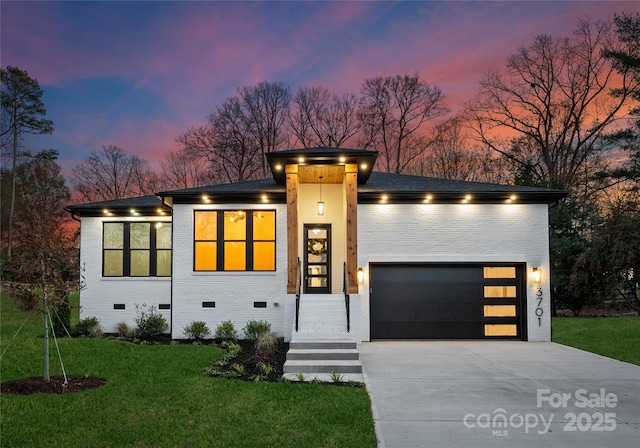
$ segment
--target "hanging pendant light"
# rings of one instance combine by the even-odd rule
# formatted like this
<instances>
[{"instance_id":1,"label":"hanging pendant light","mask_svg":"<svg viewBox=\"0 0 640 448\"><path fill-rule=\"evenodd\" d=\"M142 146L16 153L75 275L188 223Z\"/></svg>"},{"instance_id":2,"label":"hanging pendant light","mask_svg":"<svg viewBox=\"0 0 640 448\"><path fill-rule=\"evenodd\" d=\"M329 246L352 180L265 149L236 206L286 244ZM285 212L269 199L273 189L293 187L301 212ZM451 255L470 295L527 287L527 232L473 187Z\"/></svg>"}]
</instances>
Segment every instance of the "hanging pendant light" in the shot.
<instances>
[{"instance_id":1,"label":"hanging pendant light","mask_svg":"<svg viewBox=\"0 0 640 448\"><path fill-rule=\"evenodd\" d=\"M325 215L324 214L324 203L322 200L322 182L323 176L319 176L320 184L320 199L318 203L317 204L318 215L321 216Z\"/></svg>"}]
</instances>

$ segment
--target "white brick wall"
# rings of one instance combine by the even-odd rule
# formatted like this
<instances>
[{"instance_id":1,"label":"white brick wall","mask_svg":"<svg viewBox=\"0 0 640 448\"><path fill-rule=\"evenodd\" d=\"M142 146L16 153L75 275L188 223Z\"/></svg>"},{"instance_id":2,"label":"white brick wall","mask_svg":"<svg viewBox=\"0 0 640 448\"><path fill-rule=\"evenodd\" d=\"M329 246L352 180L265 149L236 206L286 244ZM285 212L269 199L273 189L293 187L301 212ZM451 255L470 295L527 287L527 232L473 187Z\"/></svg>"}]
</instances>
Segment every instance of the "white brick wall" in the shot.
<instances>
[{"instance_id":1,"label":"white brick wall","mask_svg":"<svg viewBox=\"0 0 640 448\"><path fill-rule=\"evenodd\" d=\"M362 299L361 317L361 340L370 340L368 263L385 261L396 262L410 261L419 262L525 262L528 276L533 267L540 267L542 271L542 315L539 323L536 314L536 288L527 280L527 299L528 341L549 341L551 336L550 323L550 306L548 220L548 208L546 204L360 204L358 210L358 257L359 267L365 268L365 283L359 287Z\"/></svg>"},{"instance_id":2,"label":"white brick wall","mask_svg":"<svg viewBox=\"0 0 640 448\"><path fill-rule=\"evenodd\" d=\"M124 322L133 327L136 314L135 304L155 305L156 309L170 322L171 310L158 310L158 304L171 304L171 278L151 277L114 277L102 278L102 223L106 221L122 221L126 219L84 217L81 221L81 280L85 283L80 295L80 318L98 317L103 331L108 333L115 332L118 323ZM155 218L132 218L128 221L147 221L159 220ZM114 304L125 304L125 310L114 310Z\"/></svg>"},{"instance_id":3,"label":"white brick wall","mask_svg":"<svg viewBox=\"0 0 640 448\"><path fill-rule=\"evenodd\" d=\"M112 332L120 321L133 325L136 304L158 305L173 300L172 309L160 312L172 323L172 338L184 338L183 327L193 321L205 321L212 331L223 321L231 320L240 331L250 318L270 321L273 330L290 339L295 314L295 297L286 294L287 274L286 204L203 204L199 205L175 205L173 216L173 283L167 278L101 278L102 224L104 218L82 218L81 265L86 287L81 293L81 317L98 316L105 332ZM370 340L368 263L381 261L456 262L525 262L528 275L533 267L542 267L542 316L538 324L536 290L527 280L528 340L533 341L550 341L550 305L548 243L548 210L546 204L360 204L358 208L358 266L365 268L365 283L360 286L360 296L352 295L352 331L361 340ZM276 272L193 272L193 211L211 209L261 209L276 210ZM334 226L334 248L339 240L344 241L344 224L333 219L344 214L336 209L321 220L310 212L302 212L302 222L332 222ZM335 189L323 186L323 194L338 201L343 185L335 185ZM341 261L338 272L334 271L334 285L341 284ZM216 308L202 308L202 301L216 301ZM267 301L267 308L253 308L256 301ZM126 310L113 310L113 303L125 303ZM341 253L337 247L333 253Z\"/></svg>"},{"instance_id":4,"label":"white brick wall","mask_svg":"<svg viewBox=\"0 0 640 448\"><path fill-rule=\"evenodd\" d=\"M272 330L289 339L293 317L291 309L295 301L286 295L287 275L287 264L286 260L287 244L286 205L226 204L178 205L174 205L174 231L173 254L174 260L173 283L173 338L185 338L183 327L194 321L204 321L213 333L221 322L231 320L239 333L249 319L264 320L271 323ZM193 272L193 228L194 210L218 210L216 209L233 210L241 209L245 210L254 209L276 210L276 272ZM215 308L202 308L203 301L215 301ZM253 308L256 301L267 301L267 308ZM285 321L285 315L291 316L291 321Z\"/></svg>"}]
</instances>

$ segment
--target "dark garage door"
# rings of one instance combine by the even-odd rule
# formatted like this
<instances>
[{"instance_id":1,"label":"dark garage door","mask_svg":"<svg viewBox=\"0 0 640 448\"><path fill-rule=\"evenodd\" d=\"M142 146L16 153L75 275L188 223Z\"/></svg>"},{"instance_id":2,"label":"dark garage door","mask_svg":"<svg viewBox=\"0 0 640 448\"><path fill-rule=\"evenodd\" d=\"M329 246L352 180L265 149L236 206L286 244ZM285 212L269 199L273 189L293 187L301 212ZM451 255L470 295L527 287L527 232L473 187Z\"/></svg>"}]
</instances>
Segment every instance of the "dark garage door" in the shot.
<instances>
[{"instance_id":1,"label":"dark garage door","mask_svg":"<svg viewBox=\"0 0 640 448\"><path fill-rule=\"evenodd\" d=\"M370 294L371 339L524 339L526 334L524 311L522 306L524 294L523 282L524 268L523 264L438 264L376 263L370 265Z\"/></svg>"}]
</instances>

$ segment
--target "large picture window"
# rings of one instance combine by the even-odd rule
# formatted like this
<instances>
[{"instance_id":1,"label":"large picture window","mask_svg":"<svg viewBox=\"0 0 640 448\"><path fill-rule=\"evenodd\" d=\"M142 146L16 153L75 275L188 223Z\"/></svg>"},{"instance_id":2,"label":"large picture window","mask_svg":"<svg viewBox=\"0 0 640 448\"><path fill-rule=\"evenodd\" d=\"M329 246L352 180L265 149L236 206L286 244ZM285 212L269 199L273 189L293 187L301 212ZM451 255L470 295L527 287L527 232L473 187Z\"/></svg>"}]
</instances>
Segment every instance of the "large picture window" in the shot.
<instances>
[{"instance_id":1,"label":"large picture window","mask_svg":"<svg viewBox=\"0 0 640 448\"><path fill-rule=\"evenodd\" d=\"M195 211L194 220L194 271L275 271L275 211L248 211L244 210L224 211Z\"/></svg>"},{"instance_id":2,"label":"large picture window","mask_svg":"<svg viewBox=\"0 0 640 448\"><path fill-rule=\"evenodd\" d=\"M103 277L124 277L171 276L172 232L172 224L165 222L104 222L103 227Z\"/></svg>"}]
</instances>

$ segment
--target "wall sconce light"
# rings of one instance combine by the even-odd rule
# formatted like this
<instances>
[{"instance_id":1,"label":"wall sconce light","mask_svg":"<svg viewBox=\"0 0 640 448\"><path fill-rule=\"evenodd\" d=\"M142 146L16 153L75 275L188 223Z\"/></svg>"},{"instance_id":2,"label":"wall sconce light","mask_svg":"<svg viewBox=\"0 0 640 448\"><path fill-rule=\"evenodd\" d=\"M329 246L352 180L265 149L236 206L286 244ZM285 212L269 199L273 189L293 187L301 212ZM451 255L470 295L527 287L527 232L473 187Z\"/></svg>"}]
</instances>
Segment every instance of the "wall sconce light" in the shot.
<instances>
[{"instance_id":1,"label":"wall sconce light","mask_svg":"<svg viewBox=\"0 0 640 448\"><path fill-rule=\"evenodd\" d=\"M363 284L364 280L364 272L363 268L358 268L357 273L357 283L359 284Z\"/></svg>"},{"instance_id":2,"label":"wall sconce light","mask_svg":"<svg viewBox=\"0 0 640 448\"><path fill-rule=\"evenodd\" d=\"M532 284L537 285L541 284L541 272L540 268L536 267L535 266L532 270L531 277Z\"/></svg>"},{"instance_id":3,"label":"wall sconce light","mask_svg":"<svg viewBox=\"0 0 640 448\"><path fill-rule=\"evenodd\" d=\"M317 209L319 217L324 215L324 203L322 200L322 182L323 176L319 176L320 184L320 199L318 203L317 204Z\"/></svg>"}]
</instances>

